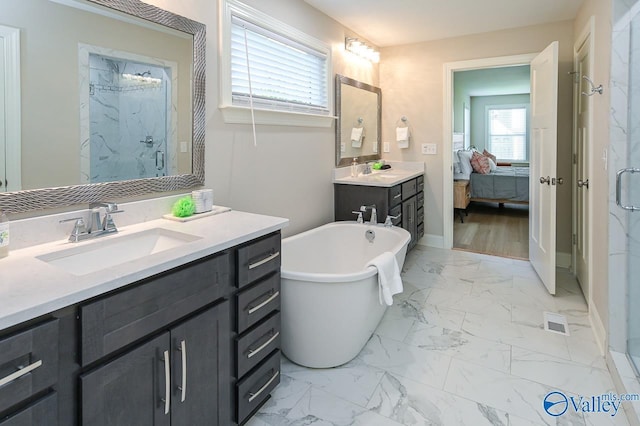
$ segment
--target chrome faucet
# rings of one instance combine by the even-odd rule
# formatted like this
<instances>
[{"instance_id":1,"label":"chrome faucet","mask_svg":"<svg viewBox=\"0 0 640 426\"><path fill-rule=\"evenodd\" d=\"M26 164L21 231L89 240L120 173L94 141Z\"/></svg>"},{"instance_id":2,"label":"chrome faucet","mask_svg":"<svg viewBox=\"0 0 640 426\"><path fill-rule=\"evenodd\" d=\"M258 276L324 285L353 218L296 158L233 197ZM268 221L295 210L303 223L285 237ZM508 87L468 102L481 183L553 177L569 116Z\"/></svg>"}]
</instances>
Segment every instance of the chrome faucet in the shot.
<instances>
[{"instance_id":1,"label":"chrome faucet","mask_svg":"<svg viewBox=\"0 0 640 426\"><path fill-rule=\"evenodd\" d=\"M78 217L62 220L59 223L75 221L74 227L68 241L77 242L84 240L118 232L117 228L111 215L124 211L118 209L117 203L105 202L96 202L89 205L90 211L89 222L89 226L85 226L85 221L83 217ZM105 212L104 216L101 220L100 208L104 208Z\"/></svg>"},{"instance_id":2,"label":"chrome faucet","mask_svg":"<svg viewBox=\"0 0 640 426\"><path fill-rule=\"evenodd\" d=\"M371 215L370 219L369 224L374 225L378 224L377 223L377 212L375 204L367 206L364 205L360 207L360 211L364 213L365 212L369 209L371 209Z\"/></svg>"}]
</instances>

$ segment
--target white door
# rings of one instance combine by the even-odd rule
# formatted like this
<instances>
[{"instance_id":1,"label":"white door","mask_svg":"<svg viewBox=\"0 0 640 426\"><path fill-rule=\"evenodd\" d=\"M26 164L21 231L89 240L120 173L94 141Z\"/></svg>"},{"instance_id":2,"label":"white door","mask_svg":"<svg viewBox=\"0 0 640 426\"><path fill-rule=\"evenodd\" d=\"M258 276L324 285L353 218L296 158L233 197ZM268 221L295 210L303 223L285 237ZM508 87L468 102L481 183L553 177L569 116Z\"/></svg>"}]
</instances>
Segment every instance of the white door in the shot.
<instances>
[{"instance_id":1,"label":"white door","mask_svg":"<svg viewBox=\"0 0 640 426\"><path fill-rule=\"evenodd\" d=\"M589 157L591 136L589 132L590 126L590 119L591 97L581 94L590 92L589 83L581 77L591 75L590 68L590 44L588 38L578 50L577 70L579 81L576 107L577 111L576 169L576 175L578 188L576 195L576 274L586 300L589 300L588 260L589 250L589 199L588 182L590 173L589 166Z\"/></svg>"},{"instance_id":2,"label":"white door","mask_svg":"<svg viewBox=\"0 0 640 426\"><path fill-rule=\"evenodd\" d=\"M558 41L551 44L531 62L531 104L530 191L529 250L530 261L540 278L551 294L555 294L556 288L555 272L556 262L556 191L557 117L558 79Z\"/></svg>"}]
</instances>

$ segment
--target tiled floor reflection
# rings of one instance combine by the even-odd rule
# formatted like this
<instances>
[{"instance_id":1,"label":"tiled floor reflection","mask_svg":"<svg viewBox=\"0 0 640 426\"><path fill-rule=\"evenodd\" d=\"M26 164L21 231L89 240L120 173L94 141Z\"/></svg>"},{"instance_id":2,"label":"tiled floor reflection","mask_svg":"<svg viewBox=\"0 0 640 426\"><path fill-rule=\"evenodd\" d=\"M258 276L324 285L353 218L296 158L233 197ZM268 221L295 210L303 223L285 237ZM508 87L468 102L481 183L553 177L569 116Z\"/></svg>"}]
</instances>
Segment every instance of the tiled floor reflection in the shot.
<instances>
[{"instance_id":1,"label":"tiled floor reflection","mask_svg":"<svg viewBox=\"0 0 640 426\"><path fill-rule=\"evenodd\" d=\"M556 390L568 395L592 396L616 391L590 328L586 304L577 284L567 272L559 271L557 296L550 296L528 262L463 252L417 247L408 254L403 270L404 294L394 297L395 305L389 308L376 332L356 359L341 367L330 369L306 369L283 359L281 384L273 393L273 397L247 425L252 426L277 425L513 425L628 425L622 409L614 416L599 413L577 414L572 409L560 417L551 417L543 409L542 400L547 393ZM544 331L543 311L557 312L567 316L571 335L565 336Z\"/></svg>"}]
</instances>

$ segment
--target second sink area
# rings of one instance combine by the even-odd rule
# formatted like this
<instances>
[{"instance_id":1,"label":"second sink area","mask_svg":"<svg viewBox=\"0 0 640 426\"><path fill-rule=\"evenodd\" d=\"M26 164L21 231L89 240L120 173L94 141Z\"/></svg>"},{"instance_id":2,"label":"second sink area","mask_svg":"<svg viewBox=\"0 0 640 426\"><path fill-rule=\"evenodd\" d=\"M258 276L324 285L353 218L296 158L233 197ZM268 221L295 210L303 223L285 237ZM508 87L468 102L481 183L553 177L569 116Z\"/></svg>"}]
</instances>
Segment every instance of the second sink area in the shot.
<instances>
[{"instance_id":1,"label":"second sink area","mask_svg":"<svg viewBox=\"0 0 640 426\"><path fill-rule=\"evenodd\" d=\"M42 261L60 268L73 275L80 276L88 274L112 267L185 244L200 239L200 237L184 233L161 228L155 228L131 234L114 236L66 249L53 252L35 257Z\"/></svg>"}]
</instances>

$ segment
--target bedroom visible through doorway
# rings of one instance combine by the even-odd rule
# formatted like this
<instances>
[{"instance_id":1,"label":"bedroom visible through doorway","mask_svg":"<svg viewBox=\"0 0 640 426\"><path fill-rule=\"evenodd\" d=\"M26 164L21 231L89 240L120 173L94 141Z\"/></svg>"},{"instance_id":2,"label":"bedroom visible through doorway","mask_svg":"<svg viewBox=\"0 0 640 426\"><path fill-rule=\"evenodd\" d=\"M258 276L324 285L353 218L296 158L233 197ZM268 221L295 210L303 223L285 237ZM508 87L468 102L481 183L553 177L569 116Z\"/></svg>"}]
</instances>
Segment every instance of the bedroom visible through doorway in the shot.
<instances>
[{"instance_id":1,"label":"bedroom visible through doorway","mask_svg":"<svg viewBox=\"0 0 640 426\"><path fill-rule=\"evenodd\" d=\"M520 65L458 71L454 72L453 85L453 149L454 207L453 248L498 256L528 259L529 231L529 145L530 65Z\"/></svg>"}]
</instances>

